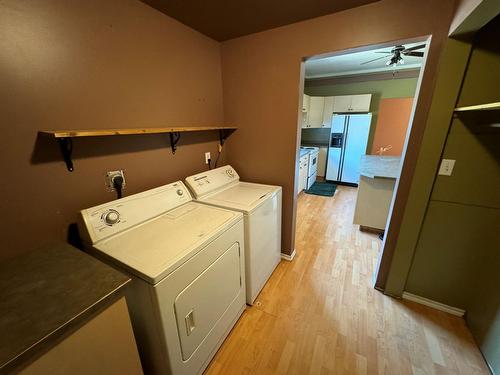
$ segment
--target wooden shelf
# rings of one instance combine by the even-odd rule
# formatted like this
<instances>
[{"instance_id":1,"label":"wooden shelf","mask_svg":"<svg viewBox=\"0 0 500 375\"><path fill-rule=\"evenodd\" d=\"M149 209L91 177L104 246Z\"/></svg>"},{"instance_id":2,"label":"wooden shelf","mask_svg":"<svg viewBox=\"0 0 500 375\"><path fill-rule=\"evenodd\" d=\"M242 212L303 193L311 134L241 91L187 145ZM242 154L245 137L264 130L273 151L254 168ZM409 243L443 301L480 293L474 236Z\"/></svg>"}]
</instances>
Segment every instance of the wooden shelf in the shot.
<instances>
[{"instance_id":1,"label":"wooden shelf","mask_svg":"<svg viewBox=\"0 0 500 375\"><path fill-rule=\"evenodd\" d=\"M219 132L220 147L224 144L225 140L233 131L237 129L236 127L209 126L205 127L173 127L151 128L131 128L109 129L57 130L46 130L38 132L43 135L52 137L58 141L62 155L67 167L70 172L74 170L72 158L72 153L73 149L72 138L85 137L113 136L122 135L137 135L160 134L168 134L170 138L170 142L172 153L175 154L181 133L186 132L215 131Z\"/></svg>"},{"instance_id":2,"label":"wooden shelf","mask_svg":"<svg viewBox=\"0 0 500 375\"><path fill-rule=\"evenodd\" d=\"M455 108L454 112L463 112L476 111L495 110L499 110L500 108L500 102L495 102L491 103L488 103L470 106L460 107Z\"/></svg>"},{"instance_id":3,"label":"wooden shelf","mask_svg":"<svg viewBox=\"0 0 500 375\"><path fill-rule=\"evenodd\" d=\"M229 131L236 130L236 127L218 127L212 126L210 127L174 127L166 128L168 127L160 128L130 128L108 129L93 129L71 130L48 130L40 131L40 133L58 138L64 138L104 136L127 135L154 134L177 133L186 132L209 131L214 130Z\"/></svg>"}]
</instances>

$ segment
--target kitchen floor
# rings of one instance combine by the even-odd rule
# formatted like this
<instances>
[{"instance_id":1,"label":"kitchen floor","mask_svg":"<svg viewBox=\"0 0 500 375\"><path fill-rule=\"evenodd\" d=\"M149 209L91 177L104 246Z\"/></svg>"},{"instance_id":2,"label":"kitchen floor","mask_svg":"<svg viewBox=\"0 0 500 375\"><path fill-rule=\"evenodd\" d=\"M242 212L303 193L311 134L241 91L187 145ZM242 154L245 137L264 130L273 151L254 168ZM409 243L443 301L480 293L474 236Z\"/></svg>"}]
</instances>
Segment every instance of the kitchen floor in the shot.
<instances>
[{"instance_id":1,"label":"kitchen floor","mask_svg":"<svg viewBox=\"0 0 500 375\"><path fill-rule=\"evenodd\" d=\"M298 203L296 245L297 255L292 262L282 261L253 306L247 309L207 369L207 374L374 374L490 374L480 353L462 319L421 305L388 297L372 288L372 278L381 242L376 235L360 232L352 220L357 188L339 186L334 197L330 198L301 194Z\"/></svg>"}]
</instances>

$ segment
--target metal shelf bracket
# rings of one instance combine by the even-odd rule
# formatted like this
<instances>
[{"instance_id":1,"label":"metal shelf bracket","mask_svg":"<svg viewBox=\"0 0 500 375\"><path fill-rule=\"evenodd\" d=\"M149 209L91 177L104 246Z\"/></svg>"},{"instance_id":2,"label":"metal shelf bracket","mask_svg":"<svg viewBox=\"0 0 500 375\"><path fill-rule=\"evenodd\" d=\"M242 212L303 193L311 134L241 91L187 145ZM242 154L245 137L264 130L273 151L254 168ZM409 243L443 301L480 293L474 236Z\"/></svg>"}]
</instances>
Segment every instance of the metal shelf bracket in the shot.
<instances>
[{"instance_id":1,"label":"metal shelf bracket","mask_svg":"<svg viewBox=\"0 0 500 375\"><path fill-rule=\"evenodd\" d=\"M180 138L181 137L180 132L170 132L169 135L172 154L176 154L175 153L177 149L177 143L179 142Z\"/></svg>"},{"instance_id":2,"label":"metal shelf bracket","mask_svg":"<svg viewBox=\"0 0 500 375\"><path fill-rule=\"evenodd\" d=\"M220 129L219 132L219 140L221 148L223 146L225 141L229 135L229 132L227 132L223 129Z\"/></svg>"},{"instance_id":3,"label":"metal shelf bracket","mask_svg":"<svg viewBox=\"0 0 500 375\"><path fill-rule=\"evenodd\" d=\"M63 137L57 139L59 144L60 149L68 171L72 172L74 169L72 158L73 145L72 140L70 137Z\"/></svg>"}]
</instances>

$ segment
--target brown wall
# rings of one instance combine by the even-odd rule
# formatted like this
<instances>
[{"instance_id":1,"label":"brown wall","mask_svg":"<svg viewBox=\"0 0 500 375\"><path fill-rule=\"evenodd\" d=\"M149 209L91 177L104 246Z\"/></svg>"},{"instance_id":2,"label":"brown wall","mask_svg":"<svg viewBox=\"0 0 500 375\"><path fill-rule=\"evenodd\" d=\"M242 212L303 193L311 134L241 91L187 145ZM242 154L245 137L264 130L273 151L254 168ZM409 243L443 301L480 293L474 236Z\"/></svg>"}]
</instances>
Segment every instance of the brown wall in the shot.
<instances>
[{"instance_id":1,"label":"brown wall","mask_svg":"<svg viewBox=\"0 0 500 375\"><path fill-rule=\"evenodd\" d=\"M222 46L222 60L225 120L238 126L239 130L234 134L228 146L230 161L239 172L243 179L283 185L283 252L290 253L294 247L296 171L299 132L298 123L303 75L301 63L305 57L390 41L433 35L414 120L415 133L409 141L414 146L409 153L402 172L402 179L399 184L401 196L407 193L431 98L434 84L434 76L443 40L447 33L453 9L453 0L441 1L383 0L373 4L224 42ZM396 200L396 211L402 212L405 200Z\"/></svg>"},{"instance_id":2,"label":"brown wall","mask_svg":"<svg viewBox=\"0 0 500 375\"><path fill-rule=\"evenodd\" d=\"M37 132L42 129L136 127L148 127L172 125L213 125L223 122L220 44L177 22L136 0L97 0L73 2L52 0L36 1L7 0L0 2L0 110L1 125L0 170L1 217L0 258L9 257L50 241L66 238L69 224L76 221L77 210L114 199L115 195L104 188L104 173L108 170L126 168L127 188L125 193L129 194L170 182L205 168L203 151L216 152L217 134L211 133L183 136L176 155L171 155L167 135L131 136L78 139L74 142L75 154L75 172L67 172L54 140L37 138Z\"/></svg>"},{"instance_id":3,"label":"brown wall","mask_svg":"<svg viewBox=\"0 0 500 375\"><path fill-rule=\"evenodd\" d=\"M389 145L393 147L382 154L398 156L402 154L411 113L413 105L413 98L388 98L381 100L378 115L378 119L375 132L373 144L371 150L371 154L377 154L380 149Z\"/></svg>"}]
</instances>

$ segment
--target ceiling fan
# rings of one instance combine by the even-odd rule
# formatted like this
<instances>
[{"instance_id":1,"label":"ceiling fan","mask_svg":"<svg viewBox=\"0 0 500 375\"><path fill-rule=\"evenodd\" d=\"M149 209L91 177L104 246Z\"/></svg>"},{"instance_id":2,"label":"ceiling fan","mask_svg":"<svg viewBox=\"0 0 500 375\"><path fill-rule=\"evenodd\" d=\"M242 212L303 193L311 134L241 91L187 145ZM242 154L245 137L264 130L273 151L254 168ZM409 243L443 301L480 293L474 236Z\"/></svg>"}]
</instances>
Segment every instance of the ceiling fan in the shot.
<instances>
[{"instance_id":1,"label":"ceiling fan","mask_svg":"<svg viewBox=\"0 0 500 375\"><path fill-rule=\"evenodd\" d=\"M395 66L399 64L404 64L404 56L410 56L423 57L425 52L415 51L424 48L427 44L421 44L419 45L407 48L402 45L397 45L389 51L377 51L374 53L382 53L386 55L386 56L379 57L368 61L363 62L359 65L367 64L376 61L389 58L389 59L386 63L387 66Z\"/></svg>"}]
</instances>

